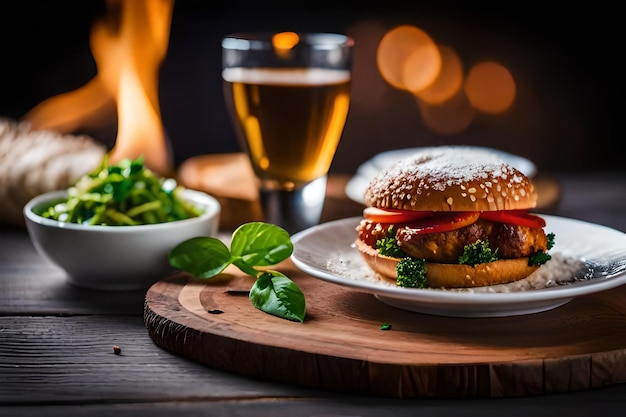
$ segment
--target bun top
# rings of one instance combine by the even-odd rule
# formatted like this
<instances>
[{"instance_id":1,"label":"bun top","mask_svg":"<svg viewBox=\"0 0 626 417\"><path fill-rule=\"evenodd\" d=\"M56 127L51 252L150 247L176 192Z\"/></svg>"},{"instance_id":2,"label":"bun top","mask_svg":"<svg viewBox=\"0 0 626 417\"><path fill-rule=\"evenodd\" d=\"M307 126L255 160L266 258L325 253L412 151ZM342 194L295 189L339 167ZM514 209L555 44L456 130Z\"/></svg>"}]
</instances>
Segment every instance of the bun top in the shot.
<instances>
[{"instance_id":1,"label":"bun top","mask_svg":"<svg viewBox=\"0 0 626 417\"><path fill-rule=\"evenodd\" d=\"M530 209L536 206L537 196L530 179L520 171L504 162L498 155L487 151L468 147L431 147L415 153L390 165L371 180L364 194L364 204L380 208L413 210L414 211L490 211L520 209Z\"/></svg>"}]
</instances>

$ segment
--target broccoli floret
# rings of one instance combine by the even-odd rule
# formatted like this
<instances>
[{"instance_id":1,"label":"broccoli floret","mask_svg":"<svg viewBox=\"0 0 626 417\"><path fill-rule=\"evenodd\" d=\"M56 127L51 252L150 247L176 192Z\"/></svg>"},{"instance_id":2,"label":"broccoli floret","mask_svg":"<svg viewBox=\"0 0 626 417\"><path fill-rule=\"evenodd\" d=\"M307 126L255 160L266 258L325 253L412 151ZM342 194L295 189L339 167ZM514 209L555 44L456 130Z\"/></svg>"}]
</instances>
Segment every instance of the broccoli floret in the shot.
<instances>
[{"instance_id":1,"label":"broccoli floret","mask_svg":"<svg viewBox=\"0 0 626 417\"><path fill-rule=\"evenodd\" d=\"M488 241L478 240L475 242L464 246L463 254L459 258L459 264L467 264L473 266L477 264L492 262L498 260L498 250L493 251L489 246Z\"/></svg>"},{"instance_id":2,"label":"broccoli floret","mask_svg":"<svg viewBox=\"0 0 626 417\"><path fill-rule=\"evenodd\" d=\"M531 266L536 265L540 265L544 264L552 258L549 254L539 249L534 255L529 256L528 265ZM555 235L554 233L550 233L546 235L547 239L547 245L546 243L547 250L551 249L554 245L554 241Z\"/></svg>"},{"instance_id":3,"label":"broccoli floret","mask_svg":"<svg viewBox=\"0 0 626 417\"><path fill-rule=\"evenodd\" d=\"M409 257L405 257L399 261L396 268L397 276L397 286L408 288L426 288L427 286L425 264L425 259L413 259Z\"/></svg>"},{"instance_id":4,"label":"broccoli floret","mask_svg":"<svg viewBox=\"0 0 626 417\"><path fill-rule=\"evenodd\" d=\"M547 249L549 250L554 246L555 240L555 234L553 233L549 233L546 235L547 239Z\"/></svg>"},{"instance_id":5,"label":"broccoli floret","mask_svg":"<svg viewBox=\"0 0 626 417\"><path fill-rule=\"evenodd\" d=\"M389 226L386 237L382 239L378 239L376 242L376 247L381 255L397 258L402 258L407 256L405 252L398 246L393 226Z\"/></svg>"},{"instance_id":6,"label":"broccoli floret","mask_svg":"<svg viewBox=\"0 0 626 417\"><path fill-rule=\"evenodd\" d=\"M529 266L546 264L545 263L552 258L548 253L541 251L537 251L536 253L530 256L529 255L528 264Z\"/></svg>"}]
</instances>

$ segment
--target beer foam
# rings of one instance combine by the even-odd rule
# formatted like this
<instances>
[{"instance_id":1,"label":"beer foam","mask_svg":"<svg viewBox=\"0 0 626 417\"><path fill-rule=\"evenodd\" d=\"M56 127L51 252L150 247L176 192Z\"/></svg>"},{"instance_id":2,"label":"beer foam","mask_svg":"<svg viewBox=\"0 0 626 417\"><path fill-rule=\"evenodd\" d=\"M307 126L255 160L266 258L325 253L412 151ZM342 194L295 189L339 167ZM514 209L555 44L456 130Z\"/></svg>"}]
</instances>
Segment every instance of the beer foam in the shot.
<instances>
[{"instance_id":1,"label":"beer foam","mask_svg":"<svg viewBox=\"0 0 626 417\"><path fill-rule=\"evenodd\" d=\"M323 68L247 68L237 67L223 69L222 78L227 82L252 84L273 85L326 85L344 83L350 81L351 75L349 71Z\"/></svg>"}]
</instances>

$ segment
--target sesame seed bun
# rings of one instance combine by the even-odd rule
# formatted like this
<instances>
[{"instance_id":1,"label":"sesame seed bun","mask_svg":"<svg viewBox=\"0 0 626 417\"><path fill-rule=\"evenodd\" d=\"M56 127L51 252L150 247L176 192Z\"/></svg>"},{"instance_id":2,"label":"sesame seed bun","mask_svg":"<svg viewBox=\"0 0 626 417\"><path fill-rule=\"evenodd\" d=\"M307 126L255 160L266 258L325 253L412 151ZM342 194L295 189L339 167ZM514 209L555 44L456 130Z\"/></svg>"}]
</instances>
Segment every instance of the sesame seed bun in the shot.
<instances>
[{"instance_id":1,"label":"sesame seed bun","mask_svg":"<svg viewBox=\"0 0 626 417\"><path fill-rule=\"evenodd\" d=\"M389 166L372 179L365 191L364 198L365 204L379 208L421 211L490 211L535 208L537 200L537 195L529 178L517 169L505 163L496 155L480 150L466 149L461 152L452 148L441 147L441 149L429 148L422 152L418 152Z\"/></svg>"},{"instance_id":2,"label":"sesame seed bun","mask_svg":"<svg viewBox=\"0 0 626 417\"><path fill-rule=\"evenodd\" d=\"M427 148L398 161L382 171L372 179L365 191L364 198L366 205L383 209L398 209L414 211L453 212L479 212L509 210L527 210L536 207L537 197L533 184L526 175L503 161L495 154L469 147L461 151L451 147ZM528 256L473 265L454 263L435 263L425 257L425 272L428 286L436 288L460 288L484 286L512 282L525 278L537 269L538 265L528 266ZM396 267L400 259L381 255L360 237L356 240L355 245L370 268L386 280L396 282L397 274Z\"/></svg>"}]
</instances>

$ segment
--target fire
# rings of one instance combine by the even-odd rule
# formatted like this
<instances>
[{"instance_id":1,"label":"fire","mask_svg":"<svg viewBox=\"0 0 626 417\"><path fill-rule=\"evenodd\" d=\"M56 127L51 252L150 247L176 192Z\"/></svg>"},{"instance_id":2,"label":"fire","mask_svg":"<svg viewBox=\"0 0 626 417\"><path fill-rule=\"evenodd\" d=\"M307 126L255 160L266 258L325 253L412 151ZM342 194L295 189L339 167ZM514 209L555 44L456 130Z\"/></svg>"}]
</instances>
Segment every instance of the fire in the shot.
<instances>
[{"instance_id":1,"label":"fire","mask_svg":"<svg viewBox=\"0 0 626 417\"><path fill-rule=\"evenodd\" d=\"M81 128L109 122L113 113L117 112L117 135L109 160L114 163L126 158L136 158L142 155L147 166L158 174L170 174L172 167L172 158L168 139L162 124L158 94L158 70L167 53L174 0L107 0L107 15L93 23L89 45L97 67L97 75L85 85L73 91L46 99L24 116L37 129L50 129L70 134Z\"/></svg>"}]
</instances>

